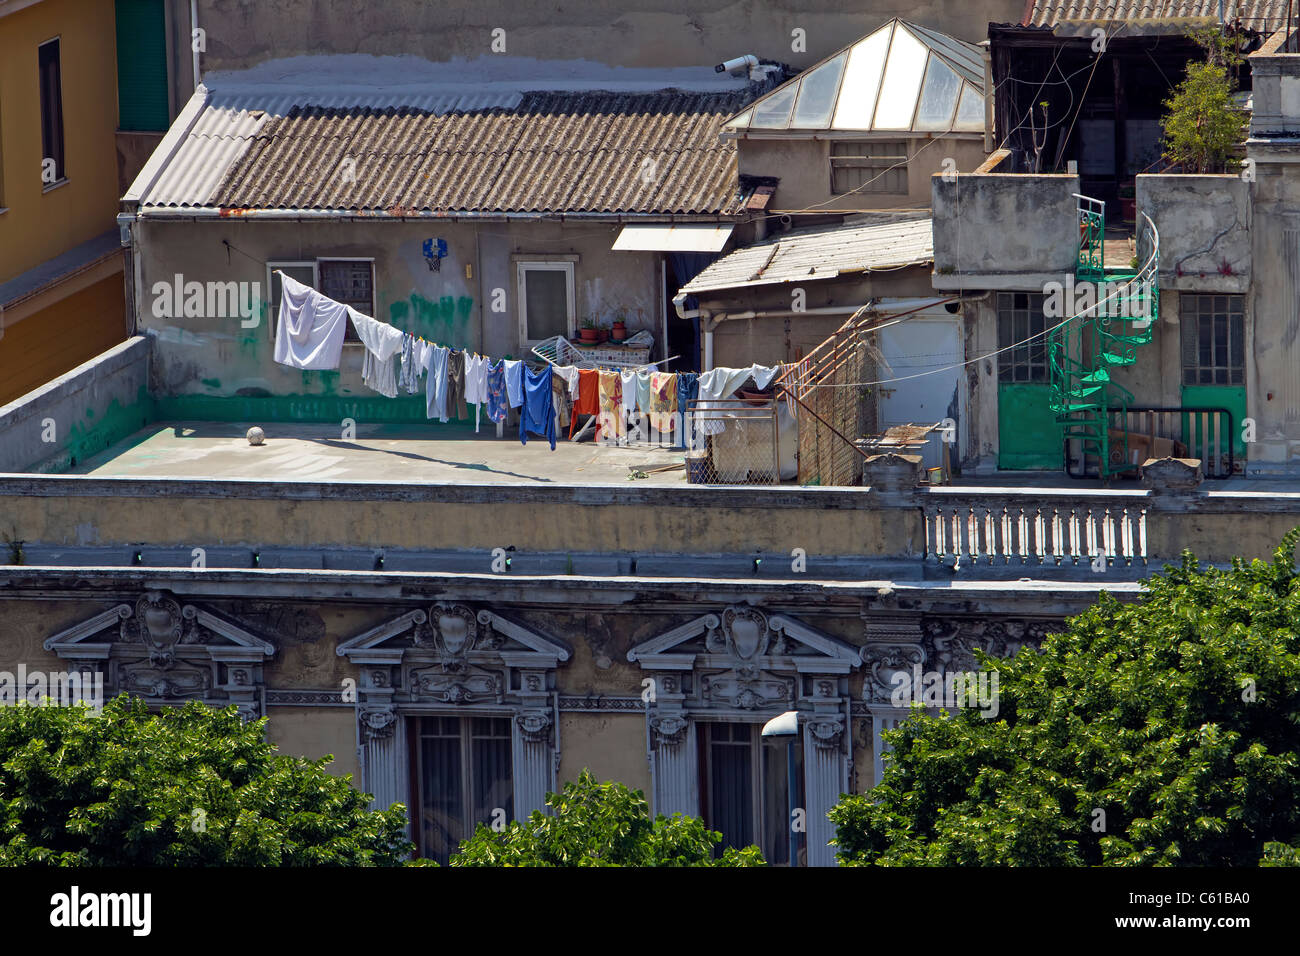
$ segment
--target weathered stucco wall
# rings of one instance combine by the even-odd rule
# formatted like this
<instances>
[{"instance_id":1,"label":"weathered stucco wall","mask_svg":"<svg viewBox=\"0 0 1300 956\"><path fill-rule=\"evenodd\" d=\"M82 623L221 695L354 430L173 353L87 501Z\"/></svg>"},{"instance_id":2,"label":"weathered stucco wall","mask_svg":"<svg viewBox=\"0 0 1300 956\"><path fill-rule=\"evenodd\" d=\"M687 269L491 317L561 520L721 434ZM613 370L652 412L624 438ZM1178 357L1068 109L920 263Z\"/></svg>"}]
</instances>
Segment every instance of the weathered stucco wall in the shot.
<instances>
[{"instance_id":1,"label":"weathered stucco wall","mask_svg":"<svg viewBox=\"0 0 1300 956\"><path fill-rule=\"evenodd\" d=\"M481 553L485 571L493 548L513 546L524 552L662 554L789 553L794 546L821 555L914 555L920 545L919 513L875 510L869 494L810 488L760 494L747 490L681 488L559 487L513 487L505 500L498 486L318 485L310 483L113 481L64 477L0 478L0 514L28 543L55 546L134 546L141 543L186 549L230 545L307 548L450 550Z\"/></svg>"},{"instance_id":2,"label":"weathered stucco wall","mask_svg":"<svg viewBox=\"0 0 1300 956\"><path fill-rule=\"evenodd\" d=\"M147 391L150 348L150 340L138 335L0 408L0 473L30 470L60 470L106 448L145 425L152 417L152 403Z\"/></svg>"},{"instance_id":3,"label":"weathered stucco wall","mask_svg":"<svg viewBox=\"0 0 1300 956\"><path fill-rule=\"evenodd\" d=\"M1040 289L1045 282L1061 280L1074 272L1078 246L1078 219L1073 194L1079 192L1079 177L1067 175L973 174L946 180L940 175L932 176L935 262L934 288L943 290L976 288L999 289Z\"/></svg>"},{"instance_id":4,"label":"weathered stucco wall","mask_svg":"<svg viewBox=\"0 0 1300 956\"><path fill-rule=\"evenodd\" d=\"M769 205L769 212L779 213L806 210L861 210L929 207L932 201L931 176L949 167L963 173L975 170L986 158L982 139L926 138L908 138L907 194L903 195L875 193L863 190L841 195L831 193L830 141L823 139L779 139L743 138L738 141L738 169L741 174L778 177L780 182ZM946 166L948 159L955 165Z\"/></svg>"},{"instance_id":5,"label":"weathered stucco wall","mask_svg":"<svg viewBox=\"0 0 1300 956\"><path fill-rule=\"evenodd\" d=\"M1142 175L1137 177L1137 209L1151 218L1161 236L1160 288L1190 291L1247 292L1251 277L1251 184L1238 175Z\"/></svg>"},{"instance_id":6,"label":"weathered stucco wall","mask_svg":"<svg viewBox=\"0 0 1300 956\"><path fill-rule=\"evenodd\" d=\"M494 358L520 356L517 257L574 259L576 323L594 312L607 321L618 307L627 308L630 329L649 328L662 350L658 254L611 251L621 227L610 224L394 222L173 222L144 220L138 226L140 264L139 331L154 338L153 387L159 397L184 396L200 418L221 417L220 404L202 399L274 398L279 404L262 410L265 417L302 418L314 414L296 399L369 399L370 420L424 419L423 397L384 399L362 384L360 374L364 351L359 345L346 346L339 371L298 371L275 363L267 262L305 261L321 258L375 259L375 317L435 342L482 351ZM256 282L262 306L252 318L214 314L176 315L175 276L187 282ZM437 272L429 269L420 249L425 238L443 238L449 252ZM336 402L320 404L322 420L335 420Z\"/></svg>"},{"instance_id":7,"label":"weathered stucco wall","mask_svg":"<svg viewBox=\"0 0 1300 956\"><path fill-rule=\"evenodd\" d=\"M986 38L988 22L1016 22L1023 14L1023 0L925 0L909 3L885 0L859 5L838 0L662 0L630 6L618 0L593 0L580 4L530 6L509 0L432 5L420 0L391 0L380 5L360 0L291 0L274 4L244 0L198 0L199 22L208 34L203 70L239 69L270 59L324 53L412 54L440 61L492 55L493 29L504 29L505 54L543 59L567 59L582 56L608 64L632 67L711 65L748 52L805 68L896 15L974 42ZM805 31L804 50L793 49L792 30Z\"/></svg>"}]
</instances>

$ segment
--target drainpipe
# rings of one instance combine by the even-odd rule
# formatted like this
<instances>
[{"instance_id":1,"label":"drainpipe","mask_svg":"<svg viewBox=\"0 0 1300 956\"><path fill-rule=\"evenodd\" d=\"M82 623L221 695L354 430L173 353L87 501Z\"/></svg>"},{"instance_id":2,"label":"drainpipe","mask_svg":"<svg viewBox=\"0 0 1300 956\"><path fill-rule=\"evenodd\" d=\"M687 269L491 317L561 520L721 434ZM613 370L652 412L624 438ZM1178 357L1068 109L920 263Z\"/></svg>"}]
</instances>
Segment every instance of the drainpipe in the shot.
<instances>
[{"instance_id":1,"label":"drainpipe","mask_svg":"<svg viewBox=\"0 0 1300 956\"><path fill-rule=\"evenodd\" d=\"M710 321L713 317L708 310L701 309L699 312L703 337L703 354L702 371L707 372L713 370L713 330L720 319Z\"/></svg>"},{"instance_id":2,"label":"drainpipe","mask_svg":"<svg viewBox=\"0 0 1300 956\"><path fill-rule=\"evenodd\" d=\"M200 53L195 42L195 32L198 28L197 13L197 0L190 0L190 20L191 24L190 39L192 54L192 67L195 90L201 82L200 67Z\"/></svg>"}]
</instances>

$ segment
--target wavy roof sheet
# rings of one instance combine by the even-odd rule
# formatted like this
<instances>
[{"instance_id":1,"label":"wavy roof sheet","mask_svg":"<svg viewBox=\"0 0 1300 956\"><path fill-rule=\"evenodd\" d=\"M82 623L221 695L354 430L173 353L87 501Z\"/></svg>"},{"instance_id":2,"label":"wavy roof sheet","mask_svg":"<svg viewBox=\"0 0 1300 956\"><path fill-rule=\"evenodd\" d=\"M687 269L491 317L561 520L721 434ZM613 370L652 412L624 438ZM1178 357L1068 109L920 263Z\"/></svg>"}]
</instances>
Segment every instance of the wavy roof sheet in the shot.
<instances>
[{"instance_id":1,"label":"wavy roof sheet","mask_svg":"<svg viewBox=\"0 0 1300 956\"><path fill-rule=\"evenodd\" d=\"M128 195L147 207L363 211L403 214L472 212L728 214L739 213L735 145L718 138L722 121L753 98L750 92L534 92L395 99L366 94L315 96L305 105L293 96L246 91L208 94L189 129L177 134L180 119Z\"/></svg>"}]
</instances>

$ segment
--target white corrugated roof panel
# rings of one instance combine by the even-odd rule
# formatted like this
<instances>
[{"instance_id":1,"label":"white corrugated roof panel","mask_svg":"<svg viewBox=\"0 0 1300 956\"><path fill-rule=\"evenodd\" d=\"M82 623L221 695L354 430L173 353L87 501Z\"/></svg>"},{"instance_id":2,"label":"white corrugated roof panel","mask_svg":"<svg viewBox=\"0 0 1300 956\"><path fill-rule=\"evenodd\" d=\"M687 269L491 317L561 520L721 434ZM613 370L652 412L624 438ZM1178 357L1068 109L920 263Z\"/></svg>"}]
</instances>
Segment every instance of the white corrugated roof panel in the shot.
<instances>
[{"instance_id":1,"label":"white corrugated roof panel","mask_svg":"<svg viewBox=\"0 0 1300 956\"><path fill-rule=\"evenodd\" d=\"M734 224L646 224L646 225L625 225L611 248L616 251L705 252L721 252L734 228Z\"/></svg>"},{"instance_id":2,"label":"white corrugated roof panel","mask_svg":"<svg viewBox=\"0 0 1300 956\"><path fill-rule=\"evenodd\" d=\"M829 279L844 274L890 270L933 262L932 220L928 218L911 218L868 224L850 224L795 231L735 250L709 266L679 291L695 294L716 290Z\"/></svg>"}]
</instances>

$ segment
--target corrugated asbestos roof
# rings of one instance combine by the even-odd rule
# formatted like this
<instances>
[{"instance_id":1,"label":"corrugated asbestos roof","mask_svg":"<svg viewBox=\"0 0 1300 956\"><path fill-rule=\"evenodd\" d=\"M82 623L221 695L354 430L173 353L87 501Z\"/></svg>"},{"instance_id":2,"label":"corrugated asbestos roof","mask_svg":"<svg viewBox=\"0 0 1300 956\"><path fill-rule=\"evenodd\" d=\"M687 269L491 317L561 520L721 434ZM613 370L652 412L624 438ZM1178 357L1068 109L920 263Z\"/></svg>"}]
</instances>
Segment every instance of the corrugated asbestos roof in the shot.
<instances>
[{"instance_id":1,"label":"corrugated asbestos roof","mask_svg":"<svg viewBox=\"0 0 1300 956\"><path fill-rule=\"evenodd\" d=\"M795 231L733 251L708 267L681 289L682 293L697 294L709 291L834 278L843 274L890 270L933 262L932 220L927 217L881 223L842 225Z\"/></svg>"},{"instance_id":2,"label":"corrugated asbestos roof","mask_svg":"<svg viewBox=\"0 0 1300 956\"><path fill-rule=\"evenodd\" d=\"M136 183L142 207L216 207L234 211L269 209L451 213L459 212L728 214L740 211L734 144L719 141L720 122L752 99L752 93L669 92L535 92L387 102L374 96L321 99L306 106L290 97L269 98L250 91L221 95L214 92L153 183Z\"/></svg>"},{"instance_id":3,"label":"corrugated asbestos roof","mask_svg":"<svg viewBox=\"0 0 1300 956\"><path fill-rule=\"evenodd\" d=\"M1022 23L1028 26L1054 26L1067 22L1091 22L1133 20L1219 20L1220 0L1033 0L1032 6ZM1285 26L1287 0L1224 0L1225 18L1229 9L1234 7L1244 26L1266 34Z\"/></svg>"}]
</instances>

